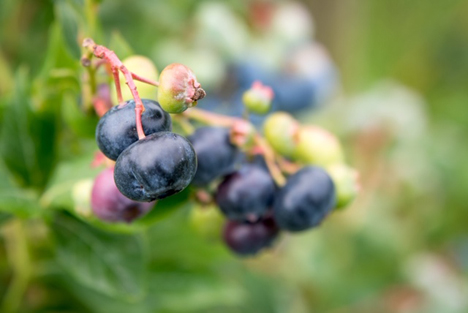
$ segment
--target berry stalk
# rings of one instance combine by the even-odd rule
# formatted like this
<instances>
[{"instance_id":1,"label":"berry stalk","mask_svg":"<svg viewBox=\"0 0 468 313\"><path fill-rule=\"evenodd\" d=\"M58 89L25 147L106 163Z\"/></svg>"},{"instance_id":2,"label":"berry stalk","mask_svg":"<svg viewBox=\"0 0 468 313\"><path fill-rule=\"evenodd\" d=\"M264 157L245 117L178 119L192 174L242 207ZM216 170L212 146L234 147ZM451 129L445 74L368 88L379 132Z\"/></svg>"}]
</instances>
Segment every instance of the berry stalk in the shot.
<instances>
[{"instance_id":1,"label":"berry stalk","mask_svg":"<svg viewBox=\"0 0 468 313\"><path fill-rule=\"evenodd\" d=\"M211 125L231 128L240 121L244 121L243 119L235 117L230 117L206 111L202 109L196 108L191 108L181 113L187 117L187 118ZM254 139L256 144L260 149L259 149L264 156L266 162L269 170L275 182L278 186L282 186L286 183L286 179L278 166L275 161L275 154L273 150L262 136L257 133Z\"/></svg>"},{"instance_id":2,"label":"berry stalk","mask_svg":"<svg viewBox=\"0 0 468 313\"><path fill-rule=\"evenodd\" d=\"M89 50L97 58L105 60L111 67L116 87L119 104L123 103L119 77L119 70L125 76L126 83L130 90L135 101L136 126L139 139L145 138L145 134L142 126L141 115L145 110L132 77L138 77L137 80L143 79L142 78L130 72L123 64L114 52L103 46L96 44L91 38L86 38L83 42L83 46ZM155 85L153 81L147 80L145 82Z\"/></svg>"}]
</instances>

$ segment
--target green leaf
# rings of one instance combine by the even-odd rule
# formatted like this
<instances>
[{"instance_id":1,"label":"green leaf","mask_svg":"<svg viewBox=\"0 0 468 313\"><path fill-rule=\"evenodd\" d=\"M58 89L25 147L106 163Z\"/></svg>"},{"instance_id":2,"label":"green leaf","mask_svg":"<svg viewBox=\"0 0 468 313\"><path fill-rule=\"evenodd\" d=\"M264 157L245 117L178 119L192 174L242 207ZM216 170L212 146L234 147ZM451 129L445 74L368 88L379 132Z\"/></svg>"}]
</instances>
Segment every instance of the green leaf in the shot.
<instances>
[{"instance_id":1,"label":"green leaf","mask_svg":"<svg viewBox=\"0 0 468 313\"><path fill-rule=\"evenodd\" d=\"M15 86L14 93L5 110L2 124L0 148L0 155L8 169L22 187L29 187L41 190L44 188L56 163L58 128L58 121L56 111L59 100L56 98L49 99L52 104L42 106L48 110L39 110L33 108L27 71L21 67L15 75Z\"/></svg>"},{"instance_id":2,"label":"green leaf","mask_svg":"<svg viewBox=\"0 0 468 313\"><path fill-rule=\"evenodd\" d=\"M134 52L130 45L125 39L120 32L116 31L114 31L111 36L111 38L109 44L109 49L113 50L120 59L123 60L128 57L134 54Z\"/></svg>"},{"instance_id":3,"label":"green leaf","mask_svg":"<svg viewBox=\"0 0 468 313\"><path fill-rule=\"evenodd\" d=\"M135 221L135 225L150 226L163 219L172 213L177 210L182 210L182 209L192 205L190 201L190 188L187 188L179 193L164 199L160 200L156 203L155 208L143 217Z\"/></svg>"},{"instance_id":4,"label":"green leaf","mask_svg":"<svg viewBox=\"0 0 468 313\"><path fill-rule=\"evenodd\" d=\"M49 42L45 59L39 76L42 78L42 81L46 81L51 76L51 70L56 69L69 68L76 70L76 75L78 75L78 69L80 68L80 64L71 54L66 47L65 39L65 35L61 25L58 21L54 21L49 30L48 37L49 35Z\"/></svg>"},{"instance_id":5,"label":"green leaf","mask_svg":"<svg viewBox=\"0 0 468 313\"><path fill-rule=\"evenodd\" d=\"M16 187L10 179L9 174L4 164L0 160L0 177L3 177L0 180L0 212L4 213L13 214L19 217L25 218L33 216L40 212L40 208L38 204L38 198L37 193L32 190L27 190Z\"/></svg>"},{"instance_id":6,"label":"green leaf","mask_svg":"<svg viewBox=\"0 0 468 313\"><path fill-rule=\"evenodd\" d=\"M76 59L80 59L81 53L80 47L78 43L79 16L72 4L67 1L63 0L58 0L55 4L56 14L57 16L63 31L63 37L66 44L67 49L72 56Z\"/></svg>"},{"instance_id":7,"label":"green leaf","mask_svg":"<svg viewBox=\"0 0 468 313\"><path fill-rule=\"evenodd\" d=\"M145 272L147 259L145 242L140 237L133 235L122 235L110 234L92 227L65 213L58 213L53 220L51 229L56 242L56 259L58 263L72 278L82 285L88 288L111 297L120 298L126 301L136 301L145 295L146 284L145 280L146 276Z\"/></svg>"},{"instance_id":8,"label":"green leaf","mask_svg":"<svg viewBox=\"0 0 468 313\"><path fill-rule=\"evenodd\" d=\"M98 123L99 119L95 114L90 114L85 112L81 108L78 103L78 95L69 92L65 93L63 98L62 115L66 123L75 134L80 137L95 138L96 127Z\"/></svg>"}]
</instances>

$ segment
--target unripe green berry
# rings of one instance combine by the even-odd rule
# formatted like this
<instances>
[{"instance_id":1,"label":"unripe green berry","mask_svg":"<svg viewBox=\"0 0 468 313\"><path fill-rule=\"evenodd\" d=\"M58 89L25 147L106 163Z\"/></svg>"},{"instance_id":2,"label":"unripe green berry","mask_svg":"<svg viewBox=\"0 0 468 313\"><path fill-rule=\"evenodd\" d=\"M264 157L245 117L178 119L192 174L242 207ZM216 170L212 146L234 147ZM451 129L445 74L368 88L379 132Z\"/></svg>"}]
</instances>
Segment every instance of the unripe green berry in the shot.
<instances>
[{"instance_id":1,"label":"unripe green berry","mask_svg":"<svg viewBox=\"0 0 468 313\"><path fill-rule=\"evenodd\" d=\"M271 87L262 85L262 83L256 80L252 85L252 87L243 94L243 102L247 109L251 112L259 114L266 114L270 109L272 100L274 95Z\"/></svg>"},{"instance_id":2,"label":"unripe green berry","mask_svg":"<svg viewBox=\"0 0 468 313\"><path fill-rule=\"evenodd\" d=\"M123 65L130 71L142 77L150 80L157 81L158 79L158 72L153 62L149 58L142 56L138 55L134 55L129 57L122 61ZM143 99L147 99L156 100L157 96L157 92L158 88L149 84L138 81L134 79L134 82L138 92L139 96ZM133 96L125 81L124 75L120 74L120 84L122 92L122 96L124 101L128 100L133 99ZM112 92L111 92L113 103L117 103L117 97L115 89L115 84L112 84Z\"/></svg>"},{"instance_id":3,"label":"unripe green berry","mask_svg":"<svg viewBox=\"0 0 468 313\"><path fill-rule=\"evenodd\" d=\"M335 165L328 167L327 170L331 177L335 185L337 197L336 208L343 208L349 205L355 198L359 190L358 176L358 172L354 169L344 164L335 164Z\"/></svg>"},{"instance_id":4,"label":"unripe green berry","mask_svg":"<svg viewBox=\"0 0 468 313\"><path fill-rule=\"evenodd\" d=\"M193 72L189 68L184 65L176 63L172 63L164 68L160 75L159 81L158 100L162 108L169 113L180 113L184 111L188 108L196 105L197 101L203 98L206 94L197 80Z\"/></svg>"},{"instance_id":5,"label":"unripe green berry","mask_svg":"<svg viewBox=\"0 0 468 313\"><path fill-rule=\"evenodd\" d=\"M75 212L79 215L88 217L92 215L91 207L90 202L91 204L91 191L93 187L94 181L91 179L84 179L77 182L73 185L72 192L72 200L73 198Z\"/></svg>"},{"instance_id":6,"label":"unripe green berry","mask_svg":"<svg viewBox=\"0 0 468 313\"><path fill-rule=\"evenodd\" d=\"M314 165L325 167L338 163L342 163L344 161L344 157L341 146L337 138L333 134L322 128L315 126L303 126L298 131L296 139L297 145L293 154L293 158L303 164Z\"/></svg>"},{"instance_id":7,"label":"unripe green berry","mask_svg":"<svg viewBox=\"0 0 468 313\"><path fill-rule=\"evenodd\" d=\"M214 205L197 205L193 207L190 213L189 221L190 225L194 231L202 237L208 240L219 240L223 225L225 220L219 209Z\"/></svg>"},{"instance_id":8,"label":"unripe green berry","mask_svg":"<svg viewBox=\"0 0 468 313\"><path fill-rule=\"evenodd\" d=\"M264 123L263 127L264 133L266 139L274 150L278 153L284 156L288 157L292 156L296 148L296 144L295 140L296 134L299 128L299 124L292 116L287 113L283 112L277 112L268 116Z\"/></svg>"}]
</instances>

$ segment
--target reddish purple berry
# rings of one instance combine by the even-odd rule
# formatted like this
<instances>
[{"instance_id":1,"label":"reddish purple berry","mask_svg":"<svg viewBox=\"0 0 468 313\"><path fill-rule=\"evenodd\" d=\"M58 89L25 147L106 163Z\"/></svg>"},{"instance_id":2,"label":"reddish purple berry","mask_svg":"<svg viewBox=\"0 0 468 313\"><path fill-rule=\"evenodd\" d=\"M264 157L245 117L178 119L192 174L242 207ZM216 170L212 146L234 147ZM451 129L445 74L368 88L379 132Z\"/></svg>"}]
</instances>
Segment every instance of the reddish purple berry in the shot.
<instances>
[{"instance_id":1,"label":"reddish purple berry","mask_svg":"<svg viewBox=\"0 0 468 313\"><path fill-rule=\"evenodd\" d=\"M265 218L265 219L252 223L246 222L228 221L224 229L223 239L229 248L238 255L244 256L253 255L265 248L270 247L273 242L279 234L279 229L272 218Z\"/></svg>"},{"instance_id":2,"label":"reddish purple berry","mask_svg":"<svg viewBox=\"0 0 468 313\"><path fill-rule=\"evenodd\" d=\"M154 206L155 202L138 202L131 200L126 197L118 190L114 180L114 168L107 168L96 177L92 190L91 201L91 206L94 213L99 219L110 222L125 222L129 223L145 214Z\"/></svg>"}]
</instances>

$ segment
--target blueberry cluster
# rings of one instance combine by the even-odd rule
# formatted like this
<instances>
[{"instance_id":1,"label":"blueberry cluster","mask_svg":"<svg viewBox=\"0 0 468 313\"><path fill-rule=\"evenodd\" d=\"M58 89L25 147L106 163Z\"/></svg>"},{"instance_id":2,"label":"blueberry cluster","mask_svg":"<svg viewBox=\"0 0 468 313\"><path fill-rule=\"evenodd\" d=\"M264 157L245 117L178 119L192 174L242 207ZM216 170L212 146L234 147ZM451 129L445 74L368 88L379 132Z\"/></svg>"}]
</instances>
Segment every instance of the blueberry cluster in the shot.
<instances>
[{"instance_id":1,"label":"blueberry cluster","mask_svg":"<svg viewBox=\"0 0 468 313\"><path fill-rule=\"evenodd\" d=\"M319 166L307 165L288 177L284 186L279 186L272 177L263 157L254 157L243 154L240 148L232 144L229 134L229 129L220 127L200 127L188 138L192 144L198 157L199 166L197 170L193 184L207 191L211 191L213 199L220 211L228 219L224 227L223 238L227 246L235 253L241 255L253 255L265 248L271 246L282 230L292 232L302 231L319 225L335 206L337 201L335 184L326 170Z\"/></svg>"},{"instance_id":2,"label":"blueberry cluster","mask_svg":"<svg viewBox=\"0 0 468 313\"><path fill-rule=\"evenodd\" d=\"M155 201L178 193L191 184L191 190L200 207L217 207L216 211L226 218L222 237L226 245L235 253L241 255L252 255L272 245L281 231L298 232L318 226L333 209L348 205L356 194L355 171L344 164L344 154L337 138L325 129L310 125L302 125L292 116L284 112L276 112L266 117L263 124L263 132L257 130L248 118L235 118L193 108L206 95L192 71L184 65L174 63L163 69L157 83L143 78L116 63L111 52L106 47L93 45L94 55L110 62L114 69L118 68L126 74L126 82L135 100L121 101L122 95L118 93L119 104L113 107L101 117L96 129L96 142L103 155L116 162L95 179L90 203L96 217L109 222L130 222L148 212L154 205ZM256 80L243 95L243 104L247 112L265 115L272 107L275 90ZM130 76L159 87L157 101L141 99ZM172 131L172 118L170 114L178 114L174 118L183 132L189 134L187 138ZM214 214L193 215L219 221ZM192 122L199 122L207 126L200 126Z\"/></svg>"},{"instance_id":3,"label":"blueberry cluster","mask_svg":"<svg viewBox=\"0 0 468 313\"><path fill-rule=\"evenodd\" d=\"M142 115L142 124L146 137L142 139L138 138L135 119L135 102L130 100L109 110L100 120L96 130L96 140L102 153L112 160L116 160L113 175L116 188L109 192L115 194L114 197L107 195L110 200L105 205L112 206L111 202L118 198L120 193L127 198L122 205L129 208L115 209L110 209L106 212L115 217L105 217L105 214L96 213L105 211L102 206L95 204L104 198L97 193L92 198L92 205L96 214L106 220L131 221L124 217L120 217L121 212L134 211L133 218L140 215L146 211L129 209L136 202L150 202L167 197L179 192L188 186L196 173L197 165L197 159L194 148L186 138L171 131L172 124L170 115L155 101L142 99L145 110ZM95 184L108 184L107 180L102 182L98 179Z\"/></svg>"}]
</instances>

